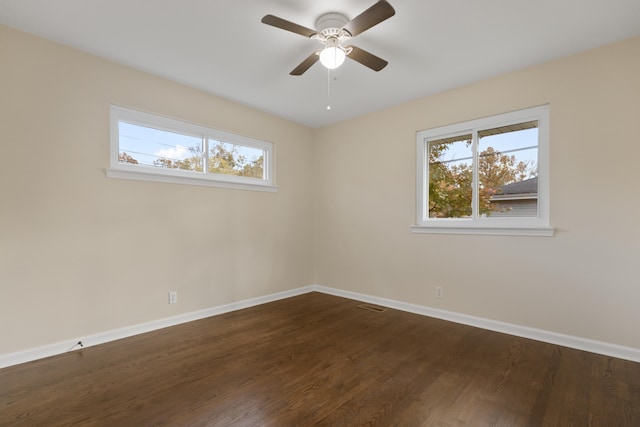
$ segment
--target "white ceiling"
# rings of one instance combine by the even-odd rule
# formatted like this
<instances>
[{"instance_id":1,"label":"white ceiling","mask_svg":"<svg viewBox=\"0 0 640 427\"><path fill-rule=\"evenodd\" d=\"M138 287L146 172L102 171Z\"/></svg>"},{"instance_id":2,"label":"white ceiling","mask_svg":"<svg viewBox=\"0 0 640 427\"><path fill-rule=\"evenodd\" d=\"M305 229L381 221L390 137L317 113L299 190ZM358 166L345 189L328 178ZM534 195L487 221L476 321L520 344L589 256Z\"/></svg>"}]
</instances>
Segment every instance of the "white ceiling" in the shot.
<instances>
[{"instance_id":1,"label":"white ceiling","mask_svg":"<svg viewBox=\"0 0 640 427\"><path fill-rule=\"evenodd\" d=\"M640 35L640 0L388 0L396 10L396 15L353 39L350 43L388 60L390 65L378 73L350 60L334 72L331 84L331 111L327 111L327 70L318 62L300 78L288 73L321 44L316 41L259 22L265 14L271 14L313 29L317 16L327 12L339 12L351 19L372 5L375 0L169 0L0 0L0 23L151 73L200 89L314 128L320 127L469 83L616 41Z\"/></svg>"}]
</instances>

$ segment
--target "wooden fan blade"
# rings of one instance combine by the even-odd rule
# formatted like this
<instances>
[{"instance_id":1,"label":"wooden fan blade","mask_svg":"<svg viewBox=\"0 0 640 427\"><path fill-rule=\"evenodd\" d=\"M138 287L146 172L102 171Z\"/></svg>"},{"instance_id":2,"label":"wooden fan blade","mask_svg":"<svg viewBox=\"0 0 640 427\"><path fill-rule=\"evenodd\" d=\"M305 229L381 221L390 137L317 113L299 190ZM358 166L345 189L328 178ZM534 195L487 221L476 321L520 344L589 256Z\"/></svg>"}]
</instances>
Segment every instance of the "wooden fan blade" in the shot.
<instances>
[{"instance_id":1,"label":"wooden fan blade","mask_svg":"<svg viewBox=\"0 0 640 427\"><path fill-rule=\"evenodd\" d=\"M289 31L306 37L310 37L318 33L314 30L286 20L272 15L266 15L262 18L261 22L265 24Z\"/></svg>"},{"instance_id":2,"label":"wooden fan blade","mask_svg":"<svg viewBox=\"0 0 640 427\"><path fill-rule=\"evenodd\" d=\"M319 60L319 55L315 52L314 52L301 63L293 70L290 73L290 75L298 76L303 74L305 72L313 65Z\"/></svg>"},{"instance_id":3,"label":"wooden fan blade","mask_svg":"<svg viewBox=\"0 0 640 427\"><path fill-rule=\"evenodd\" d=\"M347 49L352 48L351 52L347 56L350 58L375 71L379 71L383 69L388 63L387 61L372 54L364 50L354 46L349 46L345 48Z\"/></svg>"},{"instance_id":4,"label":"wooden fan blade","mask_svg":"<svg viewBox=\"0 0 640 427\"><path fill-rule=\"evenodd\" d=\"M347 31L354 37L359 34L395 15L395 10L386 0L379 1L346 24L343 29Z\"/></svg>"}]
</instances>

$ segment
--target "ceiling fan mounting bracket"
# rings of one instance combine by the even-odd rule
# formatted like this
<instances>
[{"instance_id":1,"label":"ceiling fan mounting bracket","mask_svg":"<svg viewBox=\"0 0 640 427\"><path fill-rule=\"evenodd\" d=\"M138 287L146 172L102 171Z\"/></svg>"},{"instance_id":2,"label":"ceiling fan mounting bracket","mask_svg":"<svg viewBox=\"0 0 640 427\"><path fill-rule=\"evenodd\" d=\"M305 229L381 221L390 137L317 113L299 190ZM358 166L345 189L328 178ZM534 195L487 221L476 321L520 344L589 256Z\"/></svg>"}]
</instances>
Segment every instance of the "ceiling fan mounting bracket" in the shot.
<instances>
[{"instance_id":1,"label":"ceiling fan mounting bracket","mask_svg":"<svg viewBox=\"0 0 640 427\"><path fill-rule=\"evenodd\" d=\"M322 14L316 21L316 29L318 33L312 37L317 39L324 43L329 39L334 38L341 42L351 37L350 33L342 28L349 22L349 19L345 16L339 13L333 12Z\"/></svg>"},{"instance_id":2,"label":"ceiling fan mounting bracket","mask_svg":"<svg viewBox=\"0 0 640 427\"><path fill-rule=\"evenodd\" d=\"M336 29L340 29L349 23L349 19L345 16L339 13L334 12L330 12L322 15L316 20L316 30L320 32L326 29L330 29L334 28Z\"/></svg>"}]
</instances>

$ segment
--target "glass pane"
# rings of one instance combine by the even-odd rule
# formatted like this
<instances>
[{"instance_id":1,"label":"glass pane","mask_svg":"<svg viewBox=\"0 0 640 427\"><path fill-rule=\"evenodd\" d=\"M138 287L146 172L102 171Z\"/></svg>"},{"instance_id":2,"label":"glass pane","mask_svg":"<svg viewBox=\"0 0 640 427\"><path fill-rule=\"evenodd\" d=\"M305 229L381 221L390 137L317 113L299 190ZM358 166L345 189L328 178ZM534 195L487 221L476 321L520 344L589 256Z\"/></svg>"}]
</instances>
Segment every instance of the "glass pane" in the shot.
<instances>
[{"instance_id":1,"label":"glass pane","mask_svg":"<svg viewBox=\"0 0 640 427\"><path fill-rule=\"evenodd\" d=\"M481 216L500 217L538 217L538 176L537 169L538 147L538 121L532 121L513 125L490 129L479 132L479 207Z\"/></svg>"},{"instance_id":2,"label":"glass pane","mask_svg":"<svg viewBox=\"0 0 640 427\"><path fill-rule=\"evenodd\" d=\"M189 136L132 124L124 122L119 122L119 163L125 163L138 164L161 168L178 169L202 172L202 138Z\"/></svg>"},{"instance_id":3,"label":"glass pane","mask_svg":"<svg viewBox=\"0 0 640 427\"><path fill-rule=\"evenodd\" d=\"M261 149L252 147L214 140L209 140L208 172L211 173L231 175L261 179L265 179L264 169L265 151Z\"/></svg>"},{"instance_id":4,"label":"glass pane","mask_svg":"<svg viewBox=\"0 0 640 427\"><path fill-rule=\"evenodd\" d=\"M472 216L472 159L471 134L451 138L429 141L427 151L429 170L428 200L429 218L467 218Z\"/></svg>"}]
</instances>

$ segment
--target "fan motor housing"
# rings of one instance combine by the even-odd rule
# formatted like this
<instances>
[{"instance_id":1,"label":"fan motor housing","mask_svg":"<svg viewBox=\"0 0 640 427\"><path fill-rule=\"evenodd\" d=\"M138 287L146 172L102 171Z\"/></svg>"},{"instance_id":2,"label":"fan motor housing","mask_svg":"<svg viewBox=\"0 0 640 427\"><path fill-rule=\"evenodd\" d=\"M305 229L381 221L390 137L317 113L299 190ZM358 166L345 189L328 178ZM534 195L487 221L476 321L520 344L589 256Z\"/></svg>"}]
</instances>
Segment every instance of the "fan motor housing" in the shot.
<instances>
[{"instance_id":1,"label":"fan motor housing","mask_svg":"<svg viewBox=\"0 0 640 427\"><path fill-rule=\"evenodd\" d=\"M340 29L346 25L350 21L347 17L339 13L334 12L330 12L322 15L316 20L316 29L320 32L326 29L335 28Z\"/></svg>"},{"instance_id":2,"label":"fan motor housing","mask_svg":"<svg viewBox=\"0 0 640 427\"><path fill-rule=\"evenodd\" d=\"M316 21L316 29L318 32L318 38L323 41L323 42L332 38L342 41L351 37L348 31L343 30L342 28L349 23L349 19L341 13L333 12L322 14Z\"/></svg>"}]
</instances>

